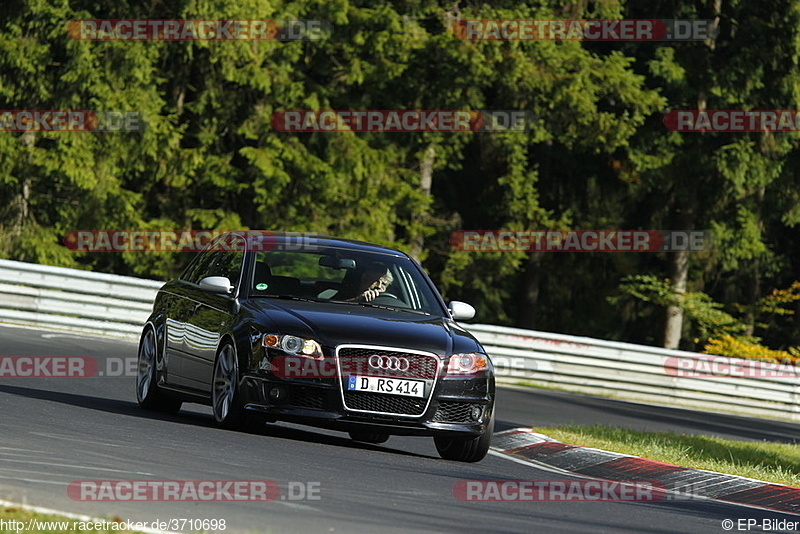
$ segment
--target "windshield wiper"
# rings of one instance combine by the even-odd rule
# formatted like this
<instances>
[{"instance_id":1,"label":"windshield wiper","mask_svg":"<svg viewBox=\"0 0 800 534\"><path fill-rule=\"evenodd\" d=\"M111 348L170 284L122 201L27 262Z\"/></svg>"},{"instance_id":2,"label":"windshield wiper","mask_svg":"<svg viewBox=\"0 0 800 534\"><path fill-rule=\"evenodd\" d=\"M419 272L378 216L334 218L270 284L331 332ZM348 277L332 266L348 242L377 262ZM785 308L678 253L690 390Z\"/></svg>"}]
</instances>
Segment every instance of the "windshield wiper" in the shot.
<instances>
[{"instance_id":1,"label":"windshield wiper","mask_svg":"<svg viewBox=\"0 0 800 534\"><path fill-rule=\"evenodd\" d=\"M395 311L403 311L420 314L426 315L430 315L430 314L421 310L417 310L409 308L400 307L387 305L376 304L368 302L357 302L356 304L367 307L377 308L390 310Z\"/></svg>"},{"instance_id":2,"label":"windshield wiper","mask_svg":"<svg viewBox=\"0 0 800 534\"><path fill-rule=\"evenodd\" d=\"M303 301L310 302L325 302L325 300L311 297L302 297L291 295L275 295L266 294L262 295L256 295L257 297L287 300Z\"/></svg>"},{"instance_id":3,"label":"windshield wiper","mask_svg":"<svg viewBox=\"0 0 800 534\"><path fill-rule=\"evenodd\" d=\"M368 302L363 302L336 300L325 299L309 297L302 297L291 295L274 295L264 294L255 296L265 298L311 302L320 302L351 305L356 305L373 308L390 310L393 311L402 311L425 315L432 315L429 313L421 310L417 310L409 308L399 307L387 305L376 304Z\"/></svg>"}]
</instances>

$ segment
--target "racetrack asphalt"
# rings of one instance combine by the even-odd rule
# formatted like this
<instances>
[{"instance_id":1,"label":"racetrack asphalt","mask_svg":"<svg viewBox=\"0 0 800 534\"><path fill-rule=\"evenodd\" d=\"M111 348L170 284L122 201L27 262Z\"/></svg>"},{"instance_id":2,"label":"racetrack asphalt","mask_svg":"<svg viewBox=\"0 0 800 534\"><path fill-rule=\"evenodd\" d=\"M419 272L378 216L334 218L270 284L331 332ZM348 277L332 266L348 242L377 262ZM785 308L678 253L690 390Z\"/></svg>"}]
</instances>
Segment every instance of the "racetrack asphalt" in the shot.
<instances>
[{"instance_id":1,"label":"racetrack asphalt","mask_svg":"<svg viewBox=\"0 0 800 534\"><path fill-rule=\"evenodd\" d=\"M453 496L454 485L463 480L570 480L569 476L491 455L475 465L440 460L431 438L393 437L382 446L353 443L346 434L281 423L269 425L257 435L216 429L208 408L189 404L177 415L156 415L142 410L136 405L133 376L107 376L87 378L0 378L0 499L99 516L148 521L181 518L226 519L226 532L479 532L483 533L564 532L722 532L722 520L755 519L759 525L765 519L797 520L797 516L757 510L706 500L646 502L464 502ZM497 430L523 426L545 426L570 423L619 425L646 430L669 430L748 440L764 439L797 442L800 425L788 423L629 403L556 391L499 388ZM272 480L280 486L282 498L269 502L103 502L71 500L66 487L74 480ZM87 356L98 360L101 371L119 371L119 361L136 358L136 344L108 339L4 326L0 328L0 356ZM290 500L288 487L314 482L319 489L319 500Z\"/></svg>"}]
</instances>

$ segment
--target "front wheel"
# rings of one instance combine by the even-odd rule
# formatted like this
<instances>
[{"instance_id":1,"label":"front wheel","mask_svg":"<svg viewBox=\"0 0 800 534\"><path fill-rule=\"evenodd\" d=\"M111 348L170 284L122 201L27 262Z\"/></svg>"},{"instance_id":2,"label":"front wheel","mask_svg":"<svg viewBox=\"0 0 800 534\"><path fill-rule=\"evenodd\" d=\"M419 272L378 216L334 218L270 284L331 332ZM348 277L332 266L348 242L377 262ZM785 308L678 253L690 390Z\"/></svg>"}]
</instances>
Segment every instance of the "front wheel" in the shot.
<instances>
[{"instance_id":1,"label":"front wheel","mask_svg":"<svg viewBox=\"0 0 800 534\"><path fill-rule=\"evenodd\" d=\"M492 415L486 430L483 435L477 437L471 438L435 436L434 439L437 450L440 456L444 459L465 462L476 462L481 460L485 457L489 450L494 426L494 415Z\"/></svg>"},{"instance_id":2,"label":"front wheel","mask_svg":"<svg viewBox=\"0 0 800 534\"><path fill-rule=\"evenodd\" d=\"M173 413L179 411L182 405L181 401L167 396L158 388L156 370L157 363L156 359L157 349L155 334L152 328L148 326L140 342L138 358L136 392L139 405L145 409L169 413Z\"/></svg>"},{"instance_id":3,"label":"front wheel","mask_svg":"<svg viewBox=\"0 0 800 534\"><path fill-rule=\"evenodd\" d=\"M266 419L260 415L247 413L242 404L239 386L240 376L238 359L232 343L226 342L219 351L214 367L212 382L212 409L216 423L223 428L236 430L253 431L259 430L266 423Z\"/></svg>"}]
</instances>

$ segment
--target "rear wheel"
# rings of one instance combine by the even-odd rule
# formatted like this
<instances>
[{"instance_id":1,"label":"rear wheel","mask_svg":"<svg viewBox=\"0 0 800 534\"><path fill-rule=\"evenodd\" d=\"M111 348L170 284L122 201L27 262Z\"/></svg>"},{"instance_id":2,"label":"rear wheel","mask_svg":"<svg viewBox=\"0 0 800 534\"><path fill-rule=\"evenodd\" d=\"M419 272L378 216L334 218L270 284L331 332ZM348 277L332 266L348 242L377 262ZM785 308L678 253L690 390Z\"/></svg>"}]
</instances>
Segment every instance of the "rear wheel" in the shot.
<instances>
[{"instance_id":1,"label":"rear wheel","mask_svg":"<svg viewBox=\"0 0 800 534\"><path fill-rule=\"evenodd\" d=\"M229 341L222 345L215 362L212 384L212 409L216 423L223 428L250 431L255 431L263 427L266 422L266 418L260 415L247 413L242 404L239 386L240 374L238 360L234 347Z\"/></svg>"},{"instance_id":2,"label":"rear wheel","mask_svg":"<svg viewBox=\"0 0 800 534\"><path fill-rule=\"evenodd\" d=\"M349 434L352 440L361 442L374 444L378 444L386 442L389 438L389 434L379 432L359 431L350 431Z\"/></svg>"},{"instance_id":3,"label":"rear wheel","mask_svg":"<svg viewBox=\"0 0 800 534\"><path fill-rule=\"evenodd\" d=\"M471 438L435 436L434 439L437 450L440 455L443 459L465 462L476 462L482 460L486 455L490 447L494 424L494 415L492 415L490 421L484 434L477 437Z\"/></svg>"},{"instance_id":4,"label":"rear wheel","mask_svg":"<svg viewBox=\"0 0 800 534\"><path fill-rule=\"evenodd\" d=\"M169 397L158 388L156 372L157 358L157 347L155 334L152 328L148 326L140 342L138 358L136 391L137 389L137 401L141 407L150 410L171 413L177 412L181 407L182 401Z\"/></svg>"}]
</instances>

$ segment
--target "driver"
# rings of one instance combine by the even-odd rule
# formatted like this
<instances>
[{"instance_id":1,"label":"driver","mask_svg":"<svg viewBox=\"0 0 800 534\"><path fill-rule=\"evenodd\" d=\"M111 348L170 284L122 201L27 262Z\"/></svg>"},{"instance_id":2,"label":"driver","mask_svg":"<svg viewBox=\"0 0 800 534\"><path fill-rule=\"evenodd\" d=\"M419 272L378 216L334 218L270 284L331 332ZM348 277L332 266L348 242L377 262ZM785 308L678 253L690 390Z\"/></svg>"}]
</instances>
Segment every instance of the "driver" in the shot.
<instances>
[{"instance_id":1,"label":"driver","mask_svg":"<svg viewBox=\"0 0 800 534\"><path fill-rule=\"evenodd\" d=\"M360 302L369 302L373 300L386 290L393 281L393 276L387 267L378 263L371 264L361 273L356 291L356 296L345 300Z\"/></svg>"}]
</instances>

